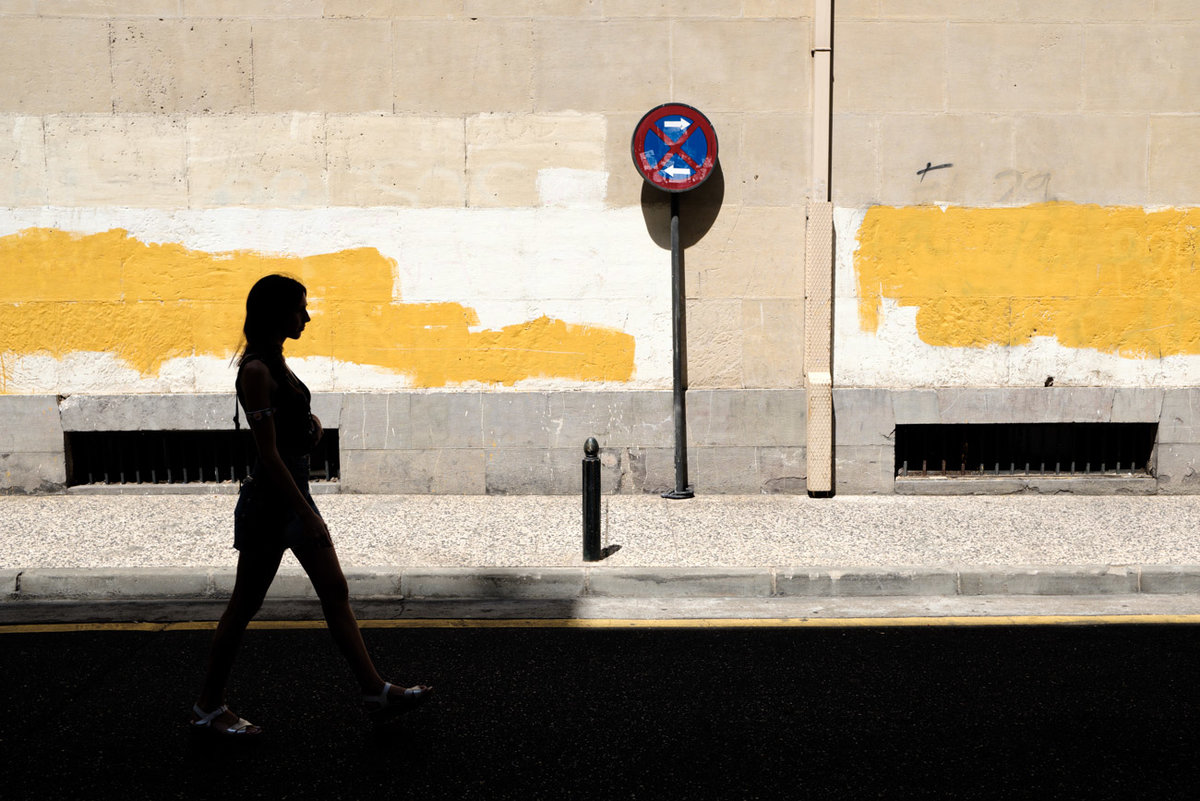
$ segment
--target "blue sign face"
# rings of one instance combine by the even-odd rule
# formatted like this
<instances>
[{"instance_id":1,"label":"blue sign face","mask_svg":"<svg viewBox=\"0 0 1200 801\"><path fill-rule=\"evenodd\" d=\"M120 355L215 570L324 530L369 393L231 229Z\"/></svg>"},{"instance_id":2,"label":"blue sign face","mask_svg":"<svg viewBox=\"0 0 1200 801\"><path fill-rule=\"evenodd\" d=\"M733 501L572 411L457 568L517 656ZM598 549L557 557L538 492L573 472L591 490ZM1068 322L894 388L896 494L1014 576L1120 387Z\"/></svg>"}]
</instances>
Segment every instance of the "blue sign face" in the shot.
<instances>
[{"instance_id":1,"label":"blue sign face","mask_svg":"<svg viewBox=\"0 0 1200 801\"><path fill-rule=\"evenodd\" d=\"M695 120L680 114L673 114L658 120L646 133L643 142L643 152L648 162L654 164L667 181L685 182L692 178L701 168L708 156L709 144L704 132L697 126Z\"/></svg>"},{"instance_id":2,"label":"blue sign face","mask_svg":"<svg viewBox=\"0 0 1200 801\"><path fill-rule=\"evenodd\" d=\"M716 163L717 143L715 132L706 117L696 109L681 103L668 103L651 110L641 120L635 130L631 145L634 163L645 179L658 188L671 192L687 191L703 183L713 171Z\"/></svg>"}]
</instances>

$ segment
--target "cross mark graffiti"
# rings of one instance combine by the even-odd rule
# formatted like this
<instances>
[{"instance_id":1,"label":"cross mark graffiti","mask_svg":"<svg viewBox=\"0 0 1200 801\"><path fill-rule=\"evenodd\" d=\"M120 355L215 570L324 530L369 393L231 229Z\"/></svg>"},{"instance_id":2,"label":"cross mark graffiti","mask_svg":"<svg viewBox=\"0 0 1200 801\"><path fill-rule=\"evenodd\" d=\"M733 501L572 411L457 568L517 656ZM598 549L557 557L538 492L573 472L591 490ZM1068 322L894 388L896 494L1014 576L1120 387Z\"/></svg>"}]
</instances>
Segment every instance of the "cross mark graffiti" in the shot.
<instances>
[{"instance_id":1,"label":"cross mark graffiti","mask_svg":"<svg viewBox=\"0 0 1200 801\"><path fill-rule=\"evenodd\" d=\"M916 172L921 178L922 183L926 173L930 171L952 167L953 163L945 163L938 165L932 165L932 162L927 162L926 167Z\"/></svg>"}]
</instances>

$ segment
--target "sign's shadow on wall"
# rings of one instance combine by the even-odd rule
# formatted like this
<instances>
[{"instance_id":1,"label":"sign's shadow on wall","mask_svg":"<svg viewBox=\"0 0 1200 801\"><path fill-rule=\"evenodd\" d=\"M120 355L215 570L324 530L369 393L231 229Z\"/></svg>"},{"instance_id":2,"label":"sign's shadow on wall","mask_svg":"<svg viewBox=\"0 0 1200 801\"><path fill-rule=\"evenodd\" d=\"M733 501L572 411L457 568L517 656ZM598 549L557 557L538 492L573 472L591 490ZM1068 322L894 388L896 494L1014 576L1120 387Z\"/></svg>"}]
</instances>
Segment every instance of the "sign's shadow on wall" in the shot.
<instances>
[{"instance_id":1,"label":"sign's shadow on wall","mask_svg":"<svg viewBox=\"0 0 1200 801\"><path fill-rule=\"evenodd\" d=\"M725 188L722 168L718 158L710 176L698 188L680 194L680 245L685 249L699 242L713 226L722 206ZM641 196L641 206L647 230L653 241L661 248L670 250L670 194L643 181Z\"/></svg>"}]
</instances>

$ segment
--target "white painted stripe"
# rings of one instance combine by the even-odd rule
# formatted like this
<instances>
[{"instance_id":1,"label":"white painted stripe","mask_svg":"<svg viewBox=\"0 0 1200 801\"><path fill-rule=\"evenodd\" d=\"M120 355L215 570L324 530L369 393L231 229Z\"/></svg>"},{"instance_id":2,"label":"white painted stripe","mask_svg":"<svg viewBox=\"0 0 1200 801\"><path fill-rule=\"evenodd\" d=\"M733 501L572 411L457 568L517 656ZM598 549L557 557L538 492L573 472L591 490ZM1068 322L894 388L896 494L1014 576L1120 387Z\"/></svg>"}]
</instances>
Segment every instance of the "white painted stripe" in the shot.
<instances>
[{"instance_id":1,"label":"white painted stripe","mask_svg":"<svg viewBox=\"0 0 1200 801\"><path fill-rule=\"evenodd\" d=\"M392 299L405 302L462 304L477 311L480 329L496 329L547 316L570 323L606 327L633 335L635 342L635 378L619 386L632 389L670 388L672 379L670 255L651 240L641 208L597 208L598 174L581 171L550 172L544 189L559 207L510 209L436 208L432 209L372 208L270 209L236 208L175 210L50 207L0 210L0 237L38 226L90 235L118 228L147 243L176 243L205 252L252 250L270 254L307 256L369 246L395 262ZM13 357L5 362L9 392L23 393L227 391L230 381L227 360L202 357L171 360L157 377L145 378L104 354L84 354L57 360L42 356ZM310 388L320 391L354 391L398 387L398 377L367 366L334 364L329 360L306 360L314 363L299 367ZM579 382L557 380L548 382L522 382L521 389L577 387Z\"/></svg>"}]
</instances>

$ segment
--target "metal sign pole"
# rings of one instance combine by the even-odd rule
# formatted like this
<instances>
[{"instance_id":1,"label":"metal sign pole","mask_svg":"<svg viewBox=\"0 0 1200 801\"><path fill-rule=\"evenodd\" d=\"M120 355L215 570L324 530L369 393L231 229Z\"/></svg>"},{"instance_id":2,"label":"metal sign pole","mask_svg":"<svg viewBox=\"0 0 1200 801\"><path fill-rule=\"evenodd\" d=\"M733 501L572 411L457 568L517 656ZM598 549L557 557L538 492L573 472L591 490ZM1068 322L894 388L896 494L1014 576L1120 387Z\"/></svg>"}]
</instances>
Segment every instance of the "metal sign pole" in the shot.
<instances>
[{"instance_id":1,"label":"metal sign pole","mask_svg":"<svg viewBox=\"0 0 1200 801\"><path fill-rule=\"evenodd\" d=\"M673 360L673 397L675 488L661 496L670 499L694 498L694 492L688 481L687 434L685 397L687 386L686 353L686 316L682 249L679 226L680 194L698 187L713 173L717 162L717 137L708 119L695 108L681 103L665 103L647 112L635 128L631 143L631 154L635 165L644 179L652 186L670 193L670 227L672 278Z\"/></svg>"},{"instance_id":2,"label":"metal sign pole","mask_svg":"<svg viewBox=\"0 0 1200 801\"><path fill-rule=\"evenodd\" d=\"M686 406L685 397L687 386L686 331L686 315L682 250L679 228L680 193L671 193L670 198L671 221L670 226L672 276L673 329L673 411L675 448L674 452L675 472L675 488L661 496L670 499L687 499L695 497L688 480Z\"/></svg>"}]
</instances>

